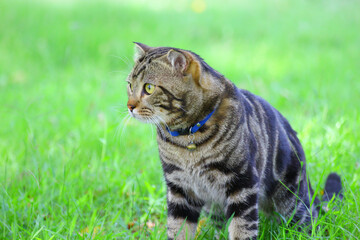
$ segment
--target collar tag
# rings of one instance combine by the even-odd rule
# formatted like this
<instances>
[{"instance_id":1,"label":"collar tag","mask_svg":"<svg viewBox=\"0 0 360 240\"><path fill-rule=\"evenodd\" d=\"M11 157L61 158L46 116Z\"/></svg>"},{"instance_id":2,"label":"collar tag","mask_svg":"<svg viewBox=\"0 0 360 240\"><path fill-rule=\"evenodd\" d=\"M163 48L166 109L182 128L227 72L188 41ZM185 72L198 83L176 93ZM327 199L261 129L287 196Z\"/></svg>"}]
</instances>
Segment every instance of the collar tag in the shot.
<instances>
[{"instance_id":1,"label":"collar tag","mask_svg":"<svg viewBox=\"0 0 360 240\"><path fill-rule=\"evenodd\" d=\"M189 129L189 134L188 136L189 140L189 144L187 145L187 149L190 151L192 151L196 149L196 145L194 143L195 136L192 132L192 128Z\"/></svg>"}]
</instances>

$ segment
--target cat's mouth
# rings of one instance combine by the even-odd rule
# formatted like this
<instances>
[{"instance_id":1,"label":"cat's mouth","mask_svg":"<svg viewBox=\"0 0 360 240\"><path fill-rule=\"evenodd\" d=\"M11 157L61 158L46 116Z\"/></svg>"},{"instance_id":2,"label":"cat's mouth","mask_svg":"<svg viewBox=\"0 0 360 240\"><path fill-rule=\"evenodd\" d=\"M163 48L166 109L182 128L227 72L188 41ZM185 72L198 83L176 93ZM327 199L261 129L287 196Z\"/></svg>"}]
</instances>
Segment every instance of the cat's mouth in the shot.
<instances>
[{"instance_id":1,"label":"cat's mouth","mask_svg":"<svg viewBox=\"0 0 360 240\"><path fill-rule=\"evenodd\" d=\"M141 122L146 123L155 124L155 125L160 123L160 122L157 116L155 116L153 112L150 110L140 110L134 109L134 111L129 111L130 116L140 121Z\"/></svg>"}]
</instances>

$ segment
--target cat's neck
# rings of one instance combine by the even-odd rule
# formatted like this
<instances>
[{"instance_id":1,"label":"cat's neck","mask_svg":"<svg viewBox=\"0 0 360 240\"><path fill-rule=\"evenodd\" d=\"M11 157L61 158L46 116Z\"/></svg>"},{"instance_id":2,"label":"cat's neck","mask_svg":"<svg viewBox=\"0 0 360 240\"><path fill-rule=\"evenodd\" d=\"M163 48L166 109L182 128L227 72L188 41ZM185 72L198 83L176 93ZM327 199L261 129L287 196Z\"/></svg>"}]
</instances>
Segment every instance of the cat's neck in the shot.
<instances>
[{"instance_id":1,"label":"cat's neck","mask_svg":"<svg viewBox=\"0 0 360 240\"><path fill-rule=\"evenodd\" d=\"M216 111L217 107L213 107L215 108L208 114L203 118L201 120L195 121L197 122L193 124L185 128L184 128L173 130L166 126L166 129L170 135L174 136L185 135L190 135L195 133L209 120Z\"/></svg>"},{"instance_id":2,"label":"cat's neck","mask_svg":"<svg viewBox=\"0 0 360 240\"><path fill-rule=\"evenodd\" d=\"M219 93L215 94L210 94L206 97L201 105L196 108L191 109L192 111L188 113L186 117L180 122L174 125L163 125L162 128L173 136L188 135L195 132L190 130L195 129L200 131L204 130L203 125L208 125L217 113L217 111L220 107L223 99L226 94L225 91L220 94ZM197 129L196 125L201 125L201 128ZM175 134L171 134L172 131ZM229 88L224 88L227 89Z\"/></svg>"}]
</instances>

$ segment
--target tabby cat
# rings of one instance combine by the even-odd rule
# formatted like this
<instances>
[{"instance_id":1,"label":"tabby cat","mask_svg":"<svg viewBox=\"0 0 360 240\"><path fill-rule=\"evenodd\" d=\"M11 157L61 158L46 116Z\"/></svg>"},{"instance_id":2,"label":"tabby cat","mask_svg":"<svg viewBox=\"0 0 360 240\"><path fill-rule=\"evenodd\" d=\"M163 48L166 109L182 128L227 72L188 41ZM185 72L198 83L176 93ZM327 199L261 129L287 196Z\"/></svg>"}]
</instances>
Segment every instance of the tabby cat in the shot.
<instances>
[{"instance_id":1,"label":"tabby cat","mask_svg":"<svg viewBox=\"0 0 360 240\"><path fill-rule=\"evenodd\" d=\"M136 43L135 65L128 77L128 109L131 116L143 122L155 124L157 128L157 139L160 157L167 186L168 228L168 239L188 239L194 237L199 216L201 211L211 212L214 218L220 218L223 214L229 221L229 239L256 239L258 235L259 209L266 213L276 212L294 223L303 224L309 223L318 216L318 205L320 201L316 197L313 204L310 204L313 194L305 169L305 155L296 133L285 118L265 100L245 90L239 89L231 82L204 62L198 55L190 51L167 47L150 47L140 43ZM328 196L337 195L342 187L338 174L330 174L327 182Z\"/></svg>"}]
</instances>

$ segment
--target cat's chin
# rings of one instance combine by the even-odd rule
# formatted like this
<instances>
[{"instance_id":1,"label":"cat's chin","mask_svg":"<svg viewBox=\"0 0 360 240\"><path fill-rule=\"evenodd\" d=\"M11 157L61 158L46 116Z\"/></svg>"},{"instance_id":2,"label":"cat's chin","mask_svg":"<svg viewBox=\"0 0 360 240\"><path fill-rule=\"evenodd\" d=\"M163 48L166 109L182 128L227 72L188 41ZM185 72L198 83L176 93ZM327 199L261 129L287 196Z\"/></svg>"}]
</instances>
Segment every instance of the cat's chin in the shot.
<instances>
[{"instance_id":1,"label":"cat's chin","mask_svg":"<svg viewBox=\"0 0 360 240\"><path fill-rule=\"evenodd\" d=\"M130 112L130 116L143 123L150 124L155 124L153 120L151 120L151 117L139 115L140 114L135 114Z\"/></svg>"}]
</instances>

